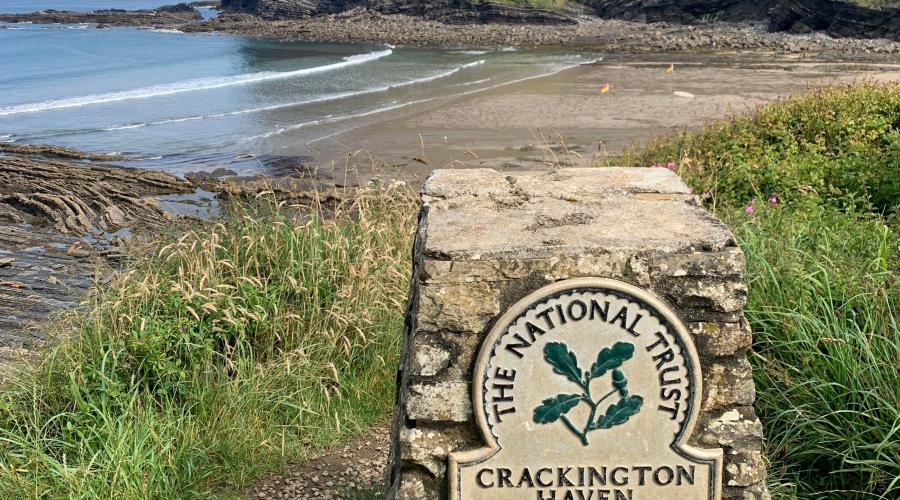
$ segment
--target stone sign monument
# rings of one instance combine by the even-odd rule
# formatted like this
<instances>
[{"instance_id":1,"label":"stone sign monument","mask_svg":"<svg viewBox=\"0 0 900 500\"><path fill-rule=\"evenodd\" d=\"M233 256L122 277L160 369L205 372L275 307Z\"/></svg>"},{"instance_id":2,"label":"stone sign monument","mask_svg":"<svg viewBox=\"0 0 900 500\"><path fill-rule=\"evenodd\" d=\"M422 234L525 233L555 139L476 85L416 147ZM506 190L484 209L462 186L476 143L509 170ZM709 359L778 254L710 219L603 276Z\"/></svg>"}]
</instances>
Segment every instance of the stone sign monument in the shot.
<instances>
[{"instance_id":1,"label":"stone sign monument","mask_svg":"<svg viewBox=\"0 0 900 500\"><path fill-rule=\"evenodd\" d=\"M742 312L746 291L742 281L743 257L727 227L706 212L676 175L664 169L605 168L505 174L490 170L438 170L426 181L415 251L404 350L398 377L398 396L388 480L388 498L412 499L699 500L767 498L761 426L753 410L754 390L746 354L752 338Z\"/></svg>"}]
</instances>

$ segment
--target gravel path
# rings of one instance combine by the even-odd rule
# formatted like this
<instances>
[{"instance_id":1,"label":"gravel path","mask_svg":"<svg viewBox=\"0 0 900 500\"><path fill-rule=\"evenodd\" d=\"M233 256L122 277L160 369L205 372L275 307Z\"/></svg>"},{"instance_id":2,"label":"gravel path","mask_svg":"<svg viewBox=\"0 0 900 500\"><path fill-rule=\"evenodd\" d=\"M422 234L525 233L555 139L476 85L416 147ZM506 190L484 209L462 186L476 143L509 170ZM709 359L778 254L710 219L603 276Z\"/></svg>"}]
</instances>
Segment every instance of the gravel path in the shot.
<instances>
[{"instance_id":1,"label":"gravel path","mask_svg":"<svg viewBox=\"0 0 900 500\"><path fill-rule=\"evenodd\" d=\"M359 439L347 445L328 451L281 474L271 476L243 492L247 499L288 499L321 500L344 499L349 500L381 498L381 490L389 449L390 435L388 426L380 426L372 429Z\"/></svg>"}]
</instances>

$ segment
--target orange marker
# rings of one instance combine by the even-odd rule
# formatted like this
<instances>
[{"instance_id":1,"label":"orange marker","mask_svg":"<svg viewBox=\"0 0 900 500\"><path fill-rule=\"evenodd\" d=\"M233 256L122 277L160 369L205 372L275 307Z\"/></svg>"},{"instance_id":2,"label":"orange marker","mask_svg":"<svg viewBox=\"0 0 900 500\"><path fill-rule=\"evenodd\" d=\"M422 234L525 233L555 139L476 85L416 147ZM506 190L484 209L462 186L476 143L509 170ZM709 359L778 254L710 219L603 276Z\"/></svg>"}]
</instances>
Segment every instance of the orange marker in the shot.
<instances>
[{"instance_id":1,"label":"orange marker","mask_svg":"<svg viewBox=\"0 0 900 500\"><path fill-rule=\"evenodd\" d=\"M610 87L608 83L604 83L601 87L600 89L600 93L608 93L610 89Z\"/></svg>"}]
</instances>

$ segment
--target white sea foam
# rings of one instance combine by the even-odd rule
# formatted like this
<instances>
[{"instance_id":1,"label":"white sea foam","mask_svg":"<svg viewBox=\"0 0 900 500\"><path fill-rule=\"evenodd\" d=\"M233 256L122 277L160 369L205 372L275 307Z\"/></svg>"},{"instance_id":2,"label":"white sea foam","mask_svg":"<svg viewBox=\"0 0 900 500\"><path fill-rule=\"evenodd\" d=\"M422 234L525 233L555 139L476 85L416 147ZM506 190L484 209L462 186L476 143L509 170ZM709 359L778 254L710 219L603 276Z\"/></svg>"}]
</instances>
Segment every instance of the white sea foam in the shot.
<instances>
[{"instance_id":1,"label":"white sea foam","mask_svg":"<svg viewBox=\"0 0 900 500\"><path fill-rule=\"evenodd\" d=\"M315 67L283 72L262 72L240 75L197 79L132 90L62 99L4 107L0 108L0 116L49 110L136 99L141 99L239 85L244 85L264 81L300 77L325 72L373 61L390 55L393 50L388 49L369 53L347 56L341 62Z\"/></svg>"},{"instance_id":2,"label":"white sea foam","mask_svg":"<svg viewBox=\"0 0 900 500\"><path fill-rule=\"evenodd\" d=\"M246 142L257 139L266 138L286 132L316 124L336 122L363 117L424 103L446 98L446 96L439 96L378 108L364 112L350 115L346 115L327 120L318 120L315 122L309 122L286 127L264 134L244 139L239 142ZM497 88L513 84L554 75L563 71L582 65L580 64L571 64L559 67L548 72L521 78L457 94L455 96L463 96L470 95ZM337 131L327 135L310 140L307 144L312 144L344 133L359 127L353 127Z\"/></svg>"},{"instance_id":3,"label":"white sea foam","mask_svg":"<svg viewBox=\"0 0 900 500\"><path fill-rule=\"evenodd\" d=\"M117 125L105 128L106 131L111 131L131 129L191 121L261 112L337 100L385 91L393 89L427 82L453 75L461 70L483 64L485 60L481 60L466 64L438 74L392 85L351 92L327 95L301 101L287 103L227 112L168 119L144 123L137 123ZM305 125L315 124L311 122Z\"/></svg>"},{"instance_id":4,"label":"white sea foam","mask_svg":"<svg viewBox=\"0 0 900 500\"><path fill-rule=\"evenodd\" d=\"M482 79L469 82L466 82L454 85L454 87L468 86L475 85L486 82L491 80L493 78L484 78L486 79Z\"/></svg>"},{"instance_id":5,"label":"white sea foam","mask_svg":"<svg viewBox=\"0 0 900 500\"><path fill-rule=\"evenodd\" d=\"M459 51L455 51L454 53L470 55L483 55L488 53L488 51L484 50L463 50Z\"/></svg>"}]
</instances>

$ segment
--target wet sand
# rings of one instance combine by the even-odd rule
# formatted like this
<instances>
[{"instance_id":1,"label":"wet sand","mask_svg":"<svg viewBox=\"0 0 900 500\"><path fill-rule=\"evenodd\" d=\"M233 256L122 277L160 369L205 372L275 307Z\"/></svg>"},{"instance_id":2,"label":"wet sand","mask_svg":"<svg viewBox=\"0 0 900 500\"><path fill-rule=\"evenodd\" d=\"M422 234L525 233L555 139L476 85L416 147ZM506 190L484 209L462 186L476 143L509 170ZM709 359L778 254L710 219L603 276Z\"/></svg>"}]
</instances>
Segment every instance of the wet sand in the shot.
<instances>
[{"instance_id":1,"label":"wet sand","mask_svg":"<svg viewBox=\"0 0 900 500\"><path fill-rule=\"evenodd\" d=\"M821 85L867 80L900 81L900 65L858 67L848 63L762 63L715 65L707 63L676 63L673 72L666 72L667 60L644 62L607 62L572 68L553 75L381 115L350 130L310 145L319 165L334 165L338 173L346 165L348 153L357 152L353 162L360 163L369 154L389 164L405 164L407 171L422 177L435 168L454 166L529 169L568 159L576 163L602 161L606 155L676 129L699 126L709 121ZM572 154L550 153L543 145L558 141L561 135ZM601 86L609 83L609 93L601 93Z\"/></svg>"}]
</instances>

